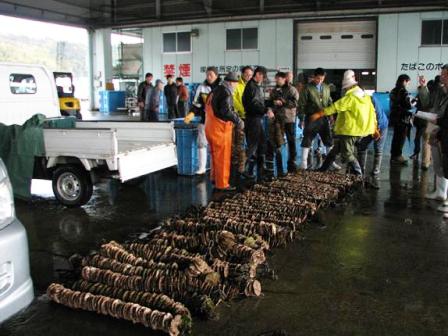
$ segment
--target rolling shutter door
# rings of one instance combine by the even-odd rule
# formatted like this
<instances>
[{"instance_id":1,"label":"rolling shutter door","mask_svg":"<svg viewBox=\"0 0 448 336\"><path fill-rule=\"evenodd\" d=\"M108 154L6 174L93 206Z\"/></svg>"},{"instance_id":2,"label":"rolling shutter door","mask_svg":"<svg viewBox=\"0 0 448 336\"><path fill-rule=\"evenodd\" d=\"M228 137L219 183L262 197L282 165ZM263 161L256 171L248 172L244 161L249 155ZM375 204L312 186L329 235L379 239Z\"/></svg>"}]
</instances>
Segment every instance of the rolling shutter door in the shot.
<instances>
[{"instance_id":1,"label":"rolling shutter door","mask_svg":"<svg viewBox=\"0 0 448 336\"><path fill-rule=\"evenodd\" d=\"M296 35L298 39L296 55L297 55L297 68L302 69L313 69L317 67L322 67L328 69L376 69L376 21L329 21L327 22L309 22L297 24L298 34Z\"/></svg>"}]
</instances>

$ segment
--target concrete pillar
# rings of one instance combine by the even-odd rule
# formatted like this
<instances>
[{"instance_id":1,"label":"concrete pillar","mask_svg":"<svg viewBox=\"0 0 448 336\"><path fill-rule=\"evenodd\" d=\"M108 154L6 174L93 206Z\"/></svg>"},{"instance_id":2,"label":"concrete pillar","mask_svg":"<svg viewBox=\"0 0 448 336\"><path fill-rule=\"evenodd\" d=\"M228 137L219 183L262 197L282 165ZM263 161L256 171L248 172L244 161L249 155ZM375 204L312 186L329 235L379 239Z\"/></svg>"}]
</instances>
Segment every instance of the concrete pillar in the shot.
<instances>
[{"instance_id":1,"label":"concrete pillar","mask_svg":"<svg viewBox=\"0 0 448 336\"><path fill-rule=\"evenodd\" d=\"M90 92L91 98L90 100L91 104L91 109L99 108L99 91L105 90L106 82L112 81L112 58L111 35L111 31L110 27L105 29L100 29L89 31L89 59L90 81L91 88Z\"/></svg>"}]
</instances>

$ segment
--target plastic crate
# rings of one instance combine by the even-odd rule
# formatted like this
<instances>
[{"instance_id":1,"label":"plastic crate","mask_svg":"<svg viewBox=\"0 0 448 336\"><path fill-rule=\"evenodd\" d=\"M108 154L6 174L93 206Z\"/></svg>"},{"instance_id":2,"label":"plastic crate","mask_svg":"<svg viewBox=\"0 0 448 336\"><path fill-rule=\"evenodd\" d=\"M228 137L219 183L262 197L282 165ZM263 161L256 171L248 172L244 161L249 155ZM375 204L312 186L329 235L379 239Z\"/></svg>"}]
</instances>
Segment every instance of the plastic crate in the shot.
<instances>
[{"instance_id":1,"label":"plastic crate","mask_svg":"<svg viewBox=\"0 0 448 336\"><path fill-rule=\"evenodd\" d=\"M198 132L197 128L189 128L175 127L176 137L176 142L178 162L178 174L183 175L194 175L198 169L198 149L197 140Z\"/></svg>"},{"instance_id":2,"label":"plastic crate","mask_svg":"<svg viewBox=\"0 0 448 336\"><path fill-rule=\"evenodd\" d=\"M125 107L126 103L126 92L124 91L101 91L99 92L100 98L100 112L105 113L115 112L118 108L123 107Z\"/></svg>"}]
</instances>

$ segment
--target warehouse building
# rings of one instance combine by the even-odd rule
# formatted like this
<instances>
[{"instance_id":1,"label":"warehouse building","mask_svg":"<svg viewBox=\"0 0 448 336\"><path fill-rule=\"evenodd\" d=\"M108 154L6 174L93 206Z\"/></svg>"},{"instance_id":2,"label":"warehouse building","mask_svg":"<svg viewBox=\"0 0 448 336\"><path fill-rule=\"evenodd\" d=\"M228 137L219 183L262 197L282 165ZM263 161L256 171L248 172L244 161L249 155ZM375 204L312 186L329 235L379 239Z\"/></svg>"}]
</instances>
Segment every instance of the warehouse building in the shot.
<instances>
[{"instance_id":1,"label":"warehouse building","mask_svg":"<svg viewBox=\"0 0 448 336\"><path fill-rule=\"evenodd\" d=\"M169 74L184 76L191 82L202 82L206 66L216 65L222 73L240 68L245 65L264 65L274 70L294 70L296 74L309 72L319 66L325 68L329 74L329 81L340 82L343 71L350 68L355 70L363 86L367 89L383 92L390 91L397 76L403 72L409 73L413 80L413 89L416 90L416 79L419 74L431 78L438 74L448 50L443 41L443 24L448 12L421 12L350 16L346 15L305 19L293 18L210 23L143 28L144 45L143 50L144 71L153 71L157 79Z\"/></svg>"}]
</instances>

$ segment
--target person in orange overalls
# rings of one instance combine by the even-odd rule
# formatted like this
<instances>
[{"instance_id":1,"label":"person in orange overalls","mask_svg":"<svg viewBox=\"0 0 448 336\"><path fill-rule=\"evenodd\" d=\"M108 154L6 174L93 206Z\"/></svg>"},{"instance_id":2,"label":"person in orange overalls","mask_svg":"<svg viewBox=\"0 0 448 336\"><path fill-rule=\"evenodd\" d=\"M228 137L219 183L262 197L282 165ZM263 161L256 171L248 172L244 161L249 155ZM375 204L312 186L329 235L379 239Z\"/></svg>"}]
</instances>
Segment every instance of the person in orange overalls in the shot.
<instances>
[{"instance_id":1,"label":"person in orange overalls","mask_svg":"<svg viewBox=\"0 0 448 336\"><path fill-rule=\"evenodd\" d=\"M233 125L241 130L244 129L244 123L235 111L233 103L233 89L237 86L239 78L235 72L229 72L224 79L224 82L213 90L207 99L205 110L206 114L205 123L205 131L211 154L211 166L210 179L215 185L215 190L220 191L232 191L236 189L230 185L231 158L232 144Z\"/></svg>"}]
</instances>

